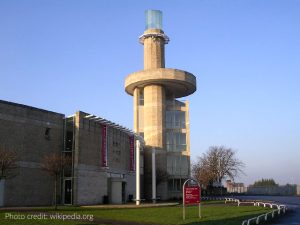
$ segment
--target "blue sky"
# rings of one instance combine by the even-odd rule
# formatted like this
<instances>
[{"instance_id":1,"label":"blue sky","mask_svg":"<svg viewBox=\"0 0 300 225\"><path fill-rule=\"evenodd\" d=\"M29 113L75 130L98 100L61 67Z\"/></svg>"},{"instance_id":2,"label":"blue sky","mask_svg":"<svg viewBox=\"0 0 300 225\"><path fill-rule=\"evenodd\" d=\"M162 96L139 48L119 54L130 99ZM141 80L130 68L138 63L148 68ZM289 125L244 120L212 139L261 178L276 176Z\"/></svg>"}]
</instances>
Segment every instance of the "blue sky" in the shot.
<instances>
[{"instance_id":1,"label":"blue sky","mask_svg":"<svg viewBox=\"0 0 300 225\"><path fill-rule=\"evenodd\" d=\"M0 99L29 105L70 115L79 110L98 115L126 126L132 129L132 98L124 92L124 80L127 74L143 69L143 47L138 42L138 36L144 32L144 10L149 9L158 9L163 11L163 28L171 41L166 47L166 67L186 70L196 75L198 88L195 94L186 98L190 101L191 142L192 160L200 155L213 145L224 145L237 150L237 155L246 165L246 175L236 179L248 184L260 178L273 178L280 183L300 183L300 171L299 167L300 153L300 25L300 1L294 0L192 0L188 1L168 0L145 1L135 0L120 1L114 0L91 0L87 1L65 0L0 0Z\"/></svg>"}]
</instances>

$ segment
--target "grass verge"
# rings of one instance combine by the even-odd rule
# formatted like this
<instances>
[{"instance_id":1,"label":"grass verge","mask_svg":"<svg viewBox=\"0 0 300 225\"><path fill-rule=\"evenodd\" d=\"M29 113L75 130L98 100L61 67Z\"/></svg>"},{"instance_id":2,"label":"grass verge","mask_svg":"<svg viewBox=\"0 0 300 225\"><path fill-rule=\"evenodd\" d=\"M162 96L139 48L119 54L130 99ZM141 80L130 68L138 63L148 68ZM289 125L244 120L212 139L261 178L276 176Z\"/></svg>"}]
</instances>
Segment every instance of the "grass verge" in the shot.
<instances>
[{"instance_id":1,"label":"grass verge","mask_svg":"<svg viewBox=\"0 0 300 225\"><path fill-rule=\"evenodd\" d=\"M191 206L186 208L186 220L182 221L182 207L179 206L167 207L119 209L107 209L103 208L99 209L92 209L76 207L59 207L59 211L55 211L51 208L39 208L16 212L10 212L0 211L0 224L7 225L61 225L93 225L97 224L99 225L114 224L118 225L137 224L148 224L175 225L179 224L194 225L241 225L242 221L251 217L270 211L270 209L250 206L242 206L238 207L233 205L217 204L208 203L203 205L201 209L202 219L198 218L198 206ZM63 216L68 217L72 220L64 220ZM9 218L8 213L12 214ZM36 215L35 219L33 215Z\"/></svg>"}]
</instances>

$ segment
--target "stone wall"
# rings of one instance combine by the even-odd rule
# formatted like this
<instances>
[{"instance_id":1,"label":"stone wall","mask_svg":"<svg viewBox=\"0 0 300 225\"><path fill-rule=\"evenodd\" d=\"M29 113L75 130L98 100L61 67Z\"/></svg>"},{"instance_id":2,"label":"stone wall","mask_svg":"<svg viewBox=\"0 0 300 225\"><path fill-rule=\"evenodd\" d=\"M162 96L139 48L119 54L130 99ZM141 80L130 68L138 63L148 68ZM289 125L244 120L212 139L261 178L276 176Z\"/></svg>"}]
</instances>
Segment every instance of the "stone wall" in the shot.
<instances>
[{"instance_id":1,"label":"stone wall","mask_svg":"<svg viewBox=\"0 0 300 225\"><path fill-rule=\"evenodd\" d=\"M74 204L79 205L102 204L104 196L111 196L112 193L110 189L111 187L111 178L116 177L121 178L120 182L126 182L126 201L128 199L129 194L135 194L135 173L130 171L130 147L128 134L110 126L108 126L107 134L108 164L107 168L102 168L102 156L101 152L102 148L102 134L101 123L84 117L90 114L88 114L81 112L77 112L75 118L75 144L74 177L74 186L73 190L74 194Z\"/></svg>"},{"instance_id":2,"label":"stone wall","mask_svg":"<svg viewBox=\"0 0 300 225\"><path fill-rule=\"evenodd\" d=\"M16 151L18 155L18 163L19 167L15 172L15 176L5 181L4 194L4 206L48 205L53 202L53 191L54 183L52 178L45 172L40 169L42 159L47 154L61 151L63 147L63 139L64 115L24 105L3 101L0 100L0 147Z\"/></svg>"},{"instance_id":3,"label":"stone wall","mask_svg":"<svg viewBox=\"0 0 300 225\"><path fill-rule=\"evenodd\" d=\"M107 176L105 171L100 171L97 167L84 165L83 164L77 166L77 170L76 175L77 173L77 179L75 179L76 183L76 195L74 204L79 205L85 205L102 204L103 202L103 196L107 195Z\"/></svg>"}]
</instances>

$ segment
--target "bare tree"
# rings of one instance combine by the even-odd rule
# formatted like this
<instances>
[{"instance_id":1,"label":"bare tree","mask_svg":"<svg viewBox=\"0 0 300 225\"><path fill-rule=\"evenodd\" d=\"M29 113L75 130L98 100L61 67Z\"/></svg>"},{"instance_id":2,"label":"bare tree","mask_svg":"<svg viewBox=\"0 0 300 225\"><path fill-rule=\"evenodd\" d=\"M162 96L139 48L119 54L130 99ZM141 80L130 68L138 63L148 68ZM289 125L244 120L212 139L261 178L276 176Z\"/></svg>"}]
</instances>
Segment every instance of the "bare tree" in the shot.
<instances>
[{"instance_id":1,"label":"bare tree","mask_svg":"<svg viewBox=\"0 0 300 225\"><path fill-rule=\"evenodd\" d=\"M16 175L15 170L16 169L18 168L17 162L17 158L18 156L16 152L12 150L8 150L3 147L0 147L0 181L6 179L8 179L13 177Z\"/></svg>"},{"instance_id":2,"label":"bare tree","mask_svg":"<svg viewBox=\"0 0 300 225\"><path fill-rule=\"evenodd\" d=\"M42 161L42 169L48 172L48 174L54 177L54 195L55 201L54 199L55 211L57 208L57 183L60 176L62 172L65 167L71 164L71 158L66 156L62 156L61 154L57 153L51 153L53 154L45 155Z\"/></svg>"},{"instance_id":3,"label":"bare tree","mask_svg":"<svg viewBox=\"0 0 300 225\"><path fill-rule=\"evenodd\" d=\"M192 165L192 177L195 179L200 183L202 187L207 187L211 185L212 185L213 181L213 177L211 172L208 166L204 165L202 161L198 160L198 162Z\"/></svg>"},{"instance_id":4,"label":"bare tree","mask_svg":"<svg viewBox=\"0 0 300 225\"><path fill-rule=\"evenodd\" d=\"M195 179L196 179L206 186L213 183L213 182L217 182L221 183L221 182L226 176L232 180L240 174L243 174L244 163L237 158L236 157L236 152L230 148L227 148L223 146L211 146L208 151L198 158L197 162L193 164L192 169L192 173Z\"/></svg>"}]
</instances>

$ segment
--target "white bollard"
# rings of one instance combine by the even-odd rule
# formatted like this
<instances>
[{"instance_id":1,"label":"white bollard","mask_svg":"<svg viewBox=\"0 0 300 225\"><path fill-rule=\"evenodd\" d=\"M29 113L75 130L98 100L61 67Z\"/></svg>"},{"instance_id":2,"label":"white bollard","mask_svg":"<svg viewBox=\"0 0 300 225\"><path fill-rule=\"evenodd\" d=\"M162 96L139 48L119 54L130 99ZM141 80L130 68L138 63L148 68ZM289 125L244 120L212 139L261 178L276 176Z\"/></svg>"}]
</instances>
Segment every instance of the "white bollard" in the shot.
<instances>
[{"instance_id":1,"label":"white bollard","mask_svg":"<svg viewBox=\"0 0 300 225\"><path fill-rule=\"evenodd\" d=\"M140 205L140 141L138 140L136 140L136 205Z\"/></svg>"},{"instance_id":2,"label":"white bollard","mask_svg":"<svg viewBox=\"0 0 300 225\"><path fill-rule=\"evenodd\" d=\"M156 164L155 159L156 161L155 156L155 150L153 147L152 152L152 197L153 203L156 203Z\"/></svg>"}]
</instances>

